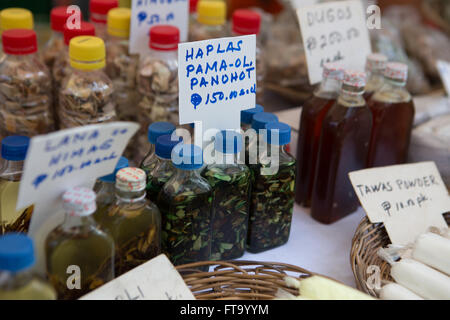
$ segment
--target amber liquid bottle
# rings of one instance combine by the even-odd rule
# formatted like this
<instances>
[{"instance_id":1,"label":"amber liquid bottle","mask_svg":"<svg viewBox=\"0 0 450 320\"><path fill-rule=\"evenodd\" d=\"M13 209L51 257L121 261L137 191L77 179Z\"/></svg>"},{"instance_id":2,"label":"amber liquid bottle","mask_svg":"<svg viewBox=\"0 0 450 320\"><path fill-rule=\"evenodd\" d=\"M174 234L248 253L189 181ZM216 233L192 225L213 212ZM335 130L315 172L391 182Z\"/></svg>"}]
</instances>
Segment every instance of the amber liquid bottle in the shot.
<instances>
[{"instance_id":1,"label":"amber liquid bottle","mask_svg":"<svg viewBox=\"0 0 450 320\"><path fill-rule=\"evenodd\" d=\"M338 96L343 76L343 69L336 64L332 63L324 64L323 79L321 84L309 99L305 103L302 109L296 159L298 164L296 183L296 188L295 201L299 204L309 208L311 201L317 155L319 147L319 143L323 120L330 109L335 103Z\"/></svg>"},{"instance_id":2,"label":"amber liquid bottle","mask_svg":"<svg viewBox=\"0 0 450 320\"><path fill-rule=\"evenodd\" d=\"M354 72L346 71L340 95L337 102L328 112L323 122L312 199L311 216L320 223L330 224L342 218L355 211L358 207L359 203L348 176L349 172L365 168L367 157L372 124L372 115L363 97L365 81L365 74L361 72Z\"/></svg>"},{"instance_id":3,"label":"amber liquid bottle","mask_svg":"<svg viewBox=\"0 0 450 320\"><path fill-rule=\"evenodd\" d=\"M400 63L389 63L386 69L384 86L374 94L372 98L368 103L370 109L373 115L373 127L367 164L368 167L375 167L392 165L405 163L407 159L409 146L415 111L411 96L405 88L407 73L407 66Z\"/></svg>"},{"instance_id":4,"label":"amber liquid bottle","mask_svg":"<svg viewBox=\"0 0 450 320\"><path fill-rule=\"evenodd\" d=\"M385 55L378 53L373 53L368 55L366 63L366 68L367 80L365 88L364 97L367 102L373 95L378 90L383 86L384 82L384 73L388 59Z\"/></svg>"}]
</instances>

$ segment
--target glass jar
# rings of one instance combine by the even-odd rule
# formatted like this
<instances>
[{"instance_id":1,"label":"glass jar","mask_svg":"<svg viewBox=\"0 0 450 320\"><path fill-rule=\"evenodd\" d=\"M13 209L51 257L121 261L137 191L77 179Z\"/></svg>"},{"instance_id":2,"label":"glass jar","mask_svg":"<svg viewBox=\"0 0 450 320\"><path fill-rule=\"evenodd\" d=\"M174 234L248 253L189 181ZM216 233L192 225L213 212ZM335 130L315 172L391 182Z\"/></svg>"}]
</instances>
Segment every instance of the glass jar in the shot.
<instances>
[{"instance_id":1,"label":"glass jar","mask_svg":"<svg viewBox=\"0 0 450 320\"><path fill-rule=\"evenodd\" d=\"M202 151L200 147L188 144L179 144L172 150L172 163L177 169L175 173L160 191L157 202L162 214L162 237L163 251L169 258L174 265L179 265L193 262L210 260L211 250L211 225L212 203L212 190L208 182L199 174L203 164ZM208 268L202 266L202 271Z\"/></svg>"},{"instance_id":2,"label":"glass jar","mask_svg":"<svg viewBox=\"0 0 450 320\"><path fill-rule=\"evenodd\" d=\"M37 55L37 41L36 34L33 30L19 29L12 29L2 32L3 48L6 55L0 65L0 106L0 138L12 135L23 135L31 137L40 134L48 133L53 130L52 99L52 86L50 74L47 68L39 59Z\"/></svg>"},{"instance_id":3,"label":"glass jar","mask_svg":"<svg viewBox=\"0 0 450 320\"><path fill-rule=\"evenodd\" d=\"M103 71L105 64L105 48L103 40L97 37L89 36L79 36L70 40L69 48L70 62L72 68L72 72L63 81L59 95L59 104L58 108L60 124L61 129L69 128L97 123L102 123L116 120L116 114L115 110L116 104L113 93L114 91L113 83Z\"/></svg>"},{"instance_id":4,"label":"glass jar","mask_svg":"<svg viewBox=\"0 0 450 320\"><path fill-rule=\"evenodd\" d=\"M48 278L57 292L59 299L69 300L77 299L93 290L114 279L114 242L110 235L100 230L92 215L96 210L95 193L88 188L74 187L66 191L62 197L63 206L66 214L64 222L51 231L47 236L45 244L46 261Z\"/></svg>"},{"instance_id":5,"label":"glass jar","mask_svg":"<svg viewBox=\"0 0 450 320\"><path fill-rule=\"evenodd\" d=\"M16 211L16 207L24 163L29 144L29 138L24 136L10 136L5 138L1 142L1 155L3 159L0 171L0 235L10 232L20 232L27 233L29 228L31 217L33 210L33 206Z\"/></svg>"},{"instance_id":6,"label":"glass jar","mask_svg":"<svg viewBox=\"0 0 450 320\"><path fill-rule=\"evenodd\" d=\"M226 23L226 5L224 1L218 1L200 0L197 5L197 20L190 26L188 38L190 42L219 38L227 36Z\"/></svg>"},{"instance_id":7,"label":"glass jar","mask_svg":"<svg viewBox=\"0 0 450 320\"><path fill-rule=\"evenodd\" d=\"M230 130L226 130L218 133L215 137L215 162L207 166L202 172L202 176L207 179L213 190L212 219L211 218L212 234L211 260L226 260L237 259L243 255L246 247L247 233L250 204L250 196L251 176L250 169L244 164L239 163L238 159L242 146L242 135Z\"/></svg>"},{"instance_id":8,"label":"glass jar","mask_svg":"<svg viewBox=\"0 0 450 320\"><path fill-rule=\"evenodd\" d=\"M116 198L114 204L99 219L99 223L103 229L109 232L114 238L116 249L115 274L119 276L159 255L161 251L161 216L159 211L155 204L146 199L146 176L144 171L138 168L125 168L117 171L115 192Z\"/></svg>"},{"instance_id":9,"label":"glass jar","mask_svg":"<svg viewBox=\"0 0 450 320\"><path fill-rule=\"evenodd\" d=\"M254 176L254 181L252 186L250 216L248 229L247 248L249 252L256 253L268 250L283 245L288 241L290 233L295 193L296 159L286 151L286 147L289 143L291 138L291 129L287 124L278 122L273 122L266 125L266 134L264 135L265 151L261 150L260 163L251 167L252 173Z\"/></svg>"},{"instance_id":10,"label":"glass jar","mask_svg":"<svg viewBox=\"0 0 450 320\"><path fill-rule=\"evenodd\" d=\"M388 59L385 55L378 53L373 53L368 55L366 63L366 67L367 81L365 88L364 98L368 101L376 91L378 91L382 86L384 82L384 73Z\"/></svg>"},{"instance_id":11,"label":"glass jar","mask_svg":"<svg viewBox=\"0 0 450 320\"><path fill-rule=\"evenodd\" d=\"M111 9L116 8L119 6L118 0L90 0L89 4L89 8L90 22L95 26L96 34L100 38L105 41L107 36L107 17L108 13Z\"/></svg>"},{"instance_id":12,"label":"glass jar","mask_svg":"<svg viewBox=\"0 0 450 320\"><path fill-rule=\"evenodd\" d=\"M0 237L0 300L56 300L56 291L43 279L34 274L31 270L35 263L34 247L32 239L23 234L11 233Z\"/></svg>"}]
</instances>

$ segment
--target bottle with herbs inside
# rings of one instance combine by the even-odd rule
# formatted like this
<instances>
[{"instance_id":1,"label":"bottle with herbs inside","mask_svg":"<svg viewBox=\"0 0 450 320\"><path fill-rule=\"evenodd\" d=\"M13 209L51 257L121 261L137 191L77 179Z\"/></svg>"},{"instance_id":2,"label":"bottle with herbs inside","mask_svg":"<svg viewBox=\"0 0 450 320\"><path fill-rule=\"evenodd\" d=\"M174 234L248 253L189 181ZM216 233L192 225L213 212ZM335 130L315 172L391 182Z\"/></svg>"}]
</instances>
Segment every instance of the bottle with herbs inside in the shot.
<instances>
[{"instance_id":1,"label":"bottle with herbs inside","mask_svg":"<svg viewBox=\"0 0 450 320\"><path fill-rule=\"evenodd\" d=\"M52 86L50 74L47 68L39 59L37 55L37 39L36 34L33 30L21 29L10 29L2 33L3 48L6 56L0 64L0 138L12 135L19 135L32 136L47 133L53 130L52 99Z\"/></svg>"},{"instance_id":2,"label":"bottle with herbs inside","mask_svg":"<svg viewBox=\"0 0 450 320\"><path fill-rule=\"evenodd\" d=\"M0 171L0 235L10 232L20 232L27 233L29 226L33 210L33 206L16 211L16 207L24 163L30 140L27 136L10 136L5 138L1 142L1 149L2 163Z\"/></svg>"},{"instance_id":3,"label":"bottle with herbs inside","mask_svg":"<svg viewBox=\"0 0 450 320\"><path fill-rule=\"evenodd\" d=\"M385 83L372 97L368 102L369 107L372 112L373 118L373 126L367 163L367 167L375 167L402 164L407 161L408 152L415 111L413 101L411 96L405 88L408 70L408 66L401 63L388 63L385 72Z\"/></svg>"},{"instance_id":4,"label":"bottle with herbs inside","mask_svg":"<svg viewBox=\"0 0 450 320\"><path fill-rule=\"evenodd\" d=\"M96 35L105 41L107 37L107 17L108 13L111 9L119 7L119 3L118 0L90 0L89 5L89 15L90 21L95 27L96 31Z\"/></svg>"},{"instance_id":5,"label":"bottle with herbs inside","mask_svg":"<svg viewBox=\"0 0 450 320\"><path fill-rule=\"evenodd\" d=\"M266 124L266 134L264 135L265 145L265 149L262 153L259 165L251 167L254 177L254 182L252 186L250 215L249 220L247 242L247 249L249 252L256 253L268 250L283 245L288 241L290 232L294 202L295 190L296 159L286 151L286 146L290 143L291 135L291 130L290 126L284 123L276 122Z\"/></svg>"},{"instance_id":6,"label":"bottle with herbs inside","mask_svg":"<svg viewBox=\"0 0 450 320\"><path fill-rule=\"evenodd\" d=\"M266 112L260 112L253 115L252 122L252 128L255 132L257 136L251 136L248 145L248 153L246 150L246 156L245 163L250 167L258 164L259 150L261 144L264 144L265 139L264 136L264 131L263 131L268 123L278 122L278 117L274 114Z\"/></svg>"},{"instance_id":7,"label":"bottle with herbs inside","mask_svg":"<svg viewBox=\"0 0 450 320\"><path fill-rule=\"evenodd\" d=\"M218 1L200 0L197 5L197 21L190 26L188 35L189 41L198 41L219 38L225 37L227 35L226 24L226 5L225 1Z\"/></svg>"},{"instance_id":8,"label":"bottle with herbs inside","mask_svg":"<svg viewBox=\"0 0 450 320\"><path fill-rule=\"evenodd\" d=\"M311 202L312 192L321 132L323 121L327 113L335 103L338 97L344 73L344 69L339 64L333 63L325 63L323 69L323 80L319 87L315 90L313 94L303 105L300 122L300 128L297 149L298 170L296 180L296 196L295 198L297 203L306 207L311 207Z\"/></svg>"},{"instance_id":9,"label":"bottle with herbs inside","mask_svg":"<svg viewBox=\"0 0 450 320\"><path fill-rule=\"evenodd\" d=\"M33 16L32 12L27 9L21 8L7 8L0 11L0 35L4 30L17 29L24 29L33 30L34 26ZM5 57L1 37L0 38L0 64Z\"/></svg>"},{"instance_id":10,"label":"bottle with herbs inside","mask_svg":"<svg viewBox=\"0 0 450 320\"><path fill-rule=\"evenodd\" d=\"M386 66L388 60L386 56L382 54L378 53L373 53L368 55L366 63L366 70L367 78L364 97L367 102L372 96L372 95L382 87L384 83L384 74Z\"/></svg>"},{"instance_id":11,"label":"bottle with herbs inside","mask_svg":"<svg viewBox=\"0 0 450 320\"><path fill-rule=\"evenodd\" d=\"M114 239L116 248L115 273L117 277L159 255L161 251L161 216L159 211L155 204L146 199L146 176L144 171L138 168L125 168L118 171L116 175L115 201L113 205L99 217L99 223L103 229L110 233Z\"/></svg>"},{"instance_id":12,"label":"bottle with herbs inside","mask_svg":"<svg viewBox=\"0 0 450 320\"><path fill-rule=\"evenodd\" d=\"M248 220L250 205L250 188L251 184L250 177L251 176L250 169L244 164L239 163L238 159L243 143L241 134L230 130L226 130L218 133L215 137L215 162L207 166L202 172L202 176L207 179L213 190L212 219L211 218L212 237L211 260L226 260L237 259L243 255L246 247Z\"/></svg>"},{"instance_id":13,"label":"bottle with herbs inside","mask_svg":"<svg viewBox=\"0 0 450 320\"><path fill-rule=\"evenodd\" d=\"M91 36L78 36L70 40L69 49L70 64L72 68L72 72L63 80L59 94L59 104L58 108L60 125L62 129L98 123L110 122L116 120L114 92L113 83L103 71L105 64L105 48L103 40L97 37Z\"/></svg>"},{"instance_id":14,"label":"bottle with herbs inside","mask_svg":"<svg viewBox=\"0 0 450 320\"><path fill-rule=\"evenodd\" d=\"M0 300L55 300L57 296L55 291L50 284L33 273L31 270L35 264L35 258L33 242L31 238L23 234L15 233L10 233L0 237Z\"/></svg>"},{"instance_id":15,"label":"bottle with herbs inside","mask_svg":"<svg viewBox=\"0 0 450 320\"><path fill-rule=\"evenodd\" d=\"M331 224L355 211L360 205L347 173L365 168L366 164L372 125L372 115L363 97L366 77L365 72L345 71L341 90L337 102L328 112L323 121L312 195L311 216L320 223Z\"/></svg>"},{"instance_id":16,"label":"bottle with herbs inside","mask_svg":"<svg viewBox=\"0 0 450 320\"><path fill-rule=\"evenodd\" d=\"M47 274L50 281L57 292L58 299L69 300L76 299L103 285L114 278L114 242L111 236L100 229L92 216L96 209L96 195L91 189L80 187L73 187L66 191L62 197L63 206L66 214L64 222L51 231L46 238L45 247ZM74 277L74 273L79 275Z\"/></svg>"},{"instance_id":17,"label":"bottle with herbs inside","mask_svg":"<svg viewBox=\"0 0 450 320\"><path fill-rule=\"evenodd\" d=\"M162 214L162 237L163 251L169 258L174 265L178 265L200 261L210 260L211 250L211 232L212 190L208 182L199 174L203 164L203 158L202 149L196 145L186 144L179 144L172 150L172 163L176 168L176 172L163 187L159 194L157 202ZM202 267L201 270L207 270L207 267Z\"/></svg>"},{"instance_id":18,"label":"bottle with herbs inside","mask_svg":"<svg viewBox=\"0 0 450 320\"><path fill-rule=\"evenodd\" d=\"M131 10L128 8L116 8L109 10L107 18L107 31L108 35L105 43L107 55L106 56L106 73L113 82L115 91L116 110L119 120L128 121L137 121L137 105L139 102L139 95L136 89L136 75L138 63L138 55L134 54L129 54L129 41Z\"/></svg>"},{"instance_id":19,"label":"bottle with herbs inside","mask_svg":"<svg viewBox=\"0 0 450 320\"><path fill-rule=\"evenodd\" d=\"M263 106L257 104L254 108L243 110L241 112L241 127L242 131L246 132L245 131L251 128L252 121L255 114L262 112L264 112L264 110Z\"/></svg>"}]
</instances>

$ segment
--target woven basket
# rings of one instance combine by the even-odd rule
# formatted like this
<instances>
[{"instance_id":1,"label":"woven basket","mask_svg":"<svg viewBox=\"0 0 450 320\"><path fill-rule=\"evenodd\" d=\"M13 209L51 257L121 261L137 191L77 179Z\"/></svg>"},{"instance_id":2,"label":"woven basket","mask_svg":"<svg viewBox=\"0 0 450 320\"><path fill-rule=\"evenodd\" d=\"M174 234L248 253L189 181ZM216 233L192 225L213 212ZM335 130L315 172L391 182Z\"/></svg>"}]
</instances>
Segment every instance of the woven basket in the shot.
<instances>
[{"instance_id":1,"label":"woven basket","mask_svg":"<svg viewBox=\"0 0 450 320\"><path fill-rule=\"evenodd\" d=\"M366 216L359 225L353 238L350 257L352 269L356 280L357 288L362 291L375 297L378 297L377 293L372 289L368 288L366 281L371 274L367 274L367 268L372 265L380 267L380 274L382 282L385 281L392 281L390 274L390 265L379 257L377 254L379 248L385 247L391 243L387 233L384 227L383 223L378 223L372 224ZM450 213L446 213L444 217L450 226Z\"/></svg>"},{"instance_id":2,"label":"woven basket","mask_svg":"<svg viewBox=\"0 0 450 320\"><path fill-rule=\"evenodd\" d=\"M199 262L178 266L176 268L194 295L196 299L203 300L266 300L275 298L276 291L280 288L297 296L299 290L287 287L284 281L284 276L290 276L299 279L305 278L313 275L313 273L299 267L283 263L244 261L237 260L235 261L211 261ZM207 266L213 267L212 271L208 272L202 272L195 268Z\"/></svg>"}]
</instances>

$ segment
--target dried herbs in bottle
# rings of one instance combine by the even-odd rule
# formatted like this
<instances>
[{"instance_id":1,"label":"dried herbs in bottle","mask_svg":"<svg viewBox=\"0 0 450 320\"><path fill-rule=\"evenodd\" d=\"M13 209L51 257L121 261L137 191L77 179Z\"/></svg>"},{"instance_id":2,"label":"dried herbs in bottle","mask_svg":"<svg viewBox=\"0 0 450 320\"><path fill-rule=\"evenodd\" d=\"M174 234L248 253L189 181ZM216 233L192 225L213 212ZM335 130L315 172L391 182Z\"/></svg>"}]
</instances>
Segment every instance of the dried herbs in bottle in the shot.
<instances>
[{"instance_id":1,"label":"dried herbs in bottle","mask_svg":"<svg viewBox=\"0 0 450 320\"><path fill-rule=\"evenodd\" d=\"M215 162L207 166L202 172L202 176L207 179L213 190L212 219L212 239L211 260L228 260L240 258L244 253L246 244L248 222L250 203L249 198L251 182L250 179L251 174L249 168L244 164L238 163L238 157L239 153L242 148L242 135L233 131L222 131L217 134L215 138Z\"/></svg>"},{"instance_id":2,"label":"dried herbs in bottle","mask_svg":"<svg viewBox=\"0 0 450 320\"><path fill-rule=\"evenodd\" d=\"M96 209L95 194L92 190L80 187L74 187L66 191L63 196L63 204L66 214L65 221L49 233L46 239L45 248L48 278L57 292L59 299L76 299L101 286L114 278L114 242L111 236L100 229L92 216ZM78 272L80 276L73 279L73 272ZM77 281L79 281L80 288L76 288Z\"/></svg>"},{"instance_id":3,"label":"dried herbs in bottle","mask_svg":"<svg viewBox=\"0 0 450 320\"><path fill-rule=\"evenodd\" d=\"M34 26L33 15L31 11L27 9L21 8L7 8L0 11L0 31L3 31L13 29L24 29L33 30ZM2 42L0 36L0 64L5 57Z\"/></svg>"},{"instance_id":4,"label":"dried herbs in bottle","mask_svg":"<svg viewBox=\"0 0 450 320\"><path fill-rule=\"evenodd\" d=\"M267 132L265 139L267 149L259 154L260 164L251 166L254 176L254 181L252 187L250 217L247 242L247 250L254 253L265 251L283 245L288 241L290 232L294 202L295 188L296 161L294 157L287 152L285 148L290 141L291 130L287 124L275 122L266 125Z\"/></svg>"},{"instance_id":5,"label":"dried herbs in bottle","mask_svg":"<svg viewBox=\"0 0 450 320\"><path fill-rule=\"evenodd\" d=\"M252 118L251 126L254 131L252 132L257 135L249 135L249 140L246 146L249 150L246 150L246 160L245 158L246 165L253 165L258 163L259 151L259 146L264 143L264 136L263 131L268 123L278 122L278 117L274 114L266 112L259 112L254 114Z\"/></svg>"}]
</instances>

